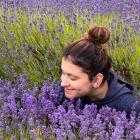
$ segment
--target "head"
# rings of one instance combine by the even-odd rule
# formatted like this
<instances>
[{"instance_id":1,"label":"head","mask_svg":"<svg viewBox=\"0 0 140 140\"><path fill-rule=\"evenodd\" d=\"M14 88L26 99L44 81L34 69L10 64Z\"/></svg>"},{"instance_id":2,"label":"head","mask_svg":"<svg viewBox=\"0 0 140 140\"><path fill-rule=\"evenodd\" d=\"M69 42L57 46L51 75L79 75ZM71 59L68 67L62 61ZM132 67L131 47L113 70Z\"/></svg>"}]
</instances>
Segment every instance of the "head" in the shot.
<instances>
[{"instance_id":1,"label":"head","mask_svg":"<svg viewBox=\"0 0 140 140\"><path fill-rule=\"evenodd\" d=\"M77 97L94 95L97 90L98 89L102 87L105 82L109 79L110 75L111 63L111 59L108 55L103 45L105 43L109 40L110 36L110 33L108 29L104 27L93 27L88 30L87 35L76 41L75 41L71 44L64 50L63 55L61 66L62 73L61 78L61 86L63 86L65 90L65 94L67 98L77 98Z\"/></svg>"}]
</instances>

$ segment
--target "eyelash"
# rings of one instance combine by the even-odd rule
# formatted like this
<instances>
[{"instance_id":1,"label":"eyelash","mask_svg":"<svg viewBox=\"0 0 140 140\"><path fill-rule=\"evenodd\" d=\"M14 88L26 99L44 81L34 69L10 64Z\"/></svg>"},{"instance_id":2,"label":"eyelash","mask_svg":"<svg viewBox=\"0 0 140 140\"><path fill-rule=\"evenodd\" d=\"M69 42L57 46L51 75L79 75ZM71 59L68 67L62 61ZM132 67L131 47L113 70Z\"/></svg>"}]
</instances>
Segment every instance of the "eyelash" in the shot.
<instances>
[{"instance_id":1,"label":"eyelash","mask_svg":"<svg viewBox=\"0 0 140 140\"><path fill-rule=\"evenodd\" d=\"M74 81L77 79L75 78L70 77L71 80Z\"/></svg>"}]
</instances>

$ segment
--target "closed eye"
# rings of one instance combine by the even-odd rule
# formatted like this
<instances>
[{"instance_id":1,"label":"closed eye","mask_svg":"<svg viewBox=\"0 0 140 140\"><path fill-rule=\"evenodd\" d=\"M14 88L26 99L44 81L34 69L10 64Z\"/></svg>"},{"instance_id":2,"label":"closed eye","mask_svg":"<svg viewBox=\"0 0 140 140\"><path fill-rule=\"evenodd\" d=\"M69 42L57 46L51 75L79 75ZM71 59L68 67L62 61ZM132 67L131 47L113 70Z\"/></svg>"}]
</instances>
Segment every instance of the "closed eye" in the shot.
<instances>
[{"instance_id":1,"label":"closed eye","mask_svg":"<svg viewBox=\"0 0 140 140\"><path fill-rule=\"evenodd\" d=\"M69 76L70 80L74 81L78 79L77 77L70 75Z\"/></svg>"}]
</instances>

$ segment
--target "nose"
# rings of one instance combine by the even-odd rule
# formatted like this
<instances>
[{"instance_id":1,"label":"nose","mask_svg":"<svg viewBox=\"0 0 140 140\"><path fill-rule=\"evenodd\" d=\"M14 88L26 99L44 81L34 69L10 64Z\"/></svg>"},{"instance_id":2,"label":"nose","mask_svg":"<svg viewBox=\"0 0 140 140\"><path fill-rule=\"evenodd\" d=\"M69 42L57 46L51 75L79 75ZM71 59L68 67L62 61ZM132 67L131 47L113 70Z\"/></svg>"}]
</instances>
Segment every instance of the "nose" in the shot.
<instances>
[{"instance_id":1,"label":"nose","mask_svg":"<svg viewBox=\"0 0 140 140\"><path fill-rule=\"evenodd\" d=\"M64 87L68 86L69 85L68 78L67 76L62 74L61 77L61 86Z\"/></svg>"}]
</instances>

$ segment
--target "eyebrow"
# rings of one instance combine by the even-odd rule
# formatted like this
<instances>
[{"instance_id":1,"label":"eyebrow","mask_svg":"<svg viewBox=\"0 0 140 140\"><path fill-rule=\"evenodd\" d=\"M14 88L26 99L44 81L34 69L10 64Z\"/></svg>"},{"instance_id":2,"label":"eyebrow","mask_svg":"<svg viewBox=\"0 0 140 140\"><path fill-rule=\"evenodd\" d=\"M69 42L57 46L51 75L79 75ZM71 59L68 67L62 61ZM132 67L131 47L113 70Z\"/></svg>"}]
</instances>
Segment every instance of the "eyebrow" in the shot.
<instances>
[{"instance_id":1,"label":"eyebrow","mask_svg":"<svg viewBox=\"0 0 140 140\"><path fill-rule=\"evenodd\" d=\"M72 76L76 78L80 78L79 77L70 73L65 73L69 76ZM64 72L65 74L64 69L63 71L61 67L61 72Z\"/></svg>"}]
</instances>

